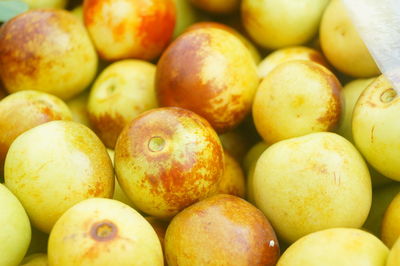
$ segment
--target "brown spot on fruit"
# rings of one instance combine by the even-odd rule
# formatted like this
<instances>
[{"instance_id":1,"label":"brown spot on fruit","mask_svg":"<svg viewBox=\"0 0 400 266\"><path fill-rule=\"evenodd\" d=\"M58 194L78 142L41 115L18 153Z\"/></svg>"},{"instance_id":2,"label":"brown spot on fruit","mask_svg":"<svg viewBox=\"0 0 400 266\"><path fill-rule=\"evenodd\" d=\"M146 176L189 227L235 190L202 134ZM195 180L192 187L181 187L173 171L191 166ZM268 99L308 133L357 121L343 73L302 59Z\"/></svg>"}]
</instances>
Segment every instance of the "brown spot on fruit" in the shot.
<instances>
[{"instance_id":1,"label":"brown spot on fruit","mask_svg":"<svg viewBox=\"0 0 400 266\"><path fill-rule=\"evenodd\" d=\"M388 103L392 101L397 97L397 92L392 88L388 88L390 89L386 89L381 95L380 98L381 102L386 103Z\"/></svg>"},{"instance_id":2,"label":"brown spot on fruit","mask_svg":"<svg viewBox=\"0 0 400 266\"><path fill-rule=\"evenodd\" d=\"M96 241L105 242L103 241L108 241L112 240L117 236L118 230L117 226L112 222L108 220L98 222L92 225L90 232L90 236Z\"/></svg>"}]
</instances>

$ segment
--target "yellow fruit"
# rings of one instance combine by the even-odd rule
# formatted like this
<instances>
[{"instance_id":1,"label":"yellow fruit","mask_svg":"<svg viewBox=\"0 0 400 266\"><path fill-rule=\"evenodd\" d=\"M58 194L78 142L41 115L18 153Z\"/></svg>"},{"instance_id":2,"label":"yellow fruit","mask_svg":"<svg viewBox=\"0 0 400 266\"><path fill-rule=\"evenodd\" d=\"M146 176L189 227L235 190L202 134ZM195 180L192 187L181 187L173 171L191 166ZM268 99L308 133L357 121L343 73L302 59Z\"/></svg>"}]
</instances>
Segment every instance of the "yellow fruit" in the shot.
<instances>
[{"instance_id":1,"label":"yellow fruit","mask_svg":"<svg viewBox=\"0 0 400 266\"><path fill-rule=\"evenodd\" d=\"M104 146L95 134L88 128L75 122L63 121L52 121L33 128L20 135L11 145L6 158L4 172L6 186L18 197L28 214L33 224L42 231L49 233L57 219L68 209L75 204L85 199L93 197L111 197L114 190L114 178L112 165Z\"/></svg>"},{"instance_id":2,"label":"yellow fruit","mask_svg":"<svg viewBox=\"0 0 400 266\"><path fill-rule=\"evenodd\" d=\"M16 197L2 184L0 184L0 222L1 226L0 233L0 265L5 266L11 266L18 265L23 258L28 248L31 238L31 228L29 219L23 207Z\"/></svg>"},{"instance_id":3,"label":"yellow fruit","mask_svg":"<svg viewBox=\"0 0 400 266\"><path fill-rule=\"evenodd\" d=\"M243 160L243 167L245 172L248 173L249 170L252 165L255 164L258 159L268 146L265 142L261 141L260 141L251 148L246 154Z\"/></svg>"},{"instance_id":4,"label":"yellow fruit","mask_svg":"<svg viewBox=\"0 0 400 266\"><path fill-rule=\"evenodd\" d=\"M398 193L393 199L387 208L384 214L381 226L381 238L384 243L390 248L391 248L400 235L400 194Z\"/></svg>"},{"instance_id":5,"label":"yellow fruit","mask_svg":"<svg viewBox=\"0 0 400 266\"><path fill-rule=\"evenodd\" d=\"M348 75L359 78L365 78L379 75L380 72L377 66L364 43L360 37L349 16L341 0L331 0L323 16L320 27L320 44L325 56L332 65L340 71Z\"/></svg>"},{"instance_id":6,"label":"yellow fruit","mask_svg":"<svg viewBox=\"0 0 400 266\"><path fill-rule=\"evenodd\" d=\"M72 99L66 102L68 106L72 113L72 117L73 121L80 123L88 127L92 127L91 126L87 109L87 104L89 96L89 92L85 91Z\"/></svg>"},{"instance_id":7,"label":"yellow fruit","mask_svg":"<svg viewBox=\"0 0 400 266\"><path fill-rule=\"evenodd\" d=\"M190 0L188 1L196 7L207 12L217 14L228 14L234 12L235 10L239 8L240 0Z\"/></svg>"},{"instance_id":8,"label":"yellow fruit","mask_svg":"<svg viewBox=\"0 0 400 266\"><path fill-rule=\"evenodd\" d=\"M238 161L241 161L250 147L251 147L250 139L245 135L243 131L237 128L224 133L219 135L220 140L222 145L224 149Z\"/></svg>"},{"instance_id":9,"label":"yellow fruit","mask_svg":"<svg viewBox=\"0 0 400 266\"><path fill-rule=\"evenodd\" d=\"M371 205L372 190L370 177L367 166L362 157L352 144L342 137L333 133L321 132L279 142L266 149L257 162L254 175L253 186L256 206L260 208L269 219L277 232L284 241L293 242L301 237L313 232L334 227L351 227L358 228L362 226L366 219Z\"/></svg>"},{"instance_id":10,"label":"yellow fruit","mask_svg":"<svg viewBox=\"0 0 400 266\"><path fill-rule=\"evenodd\" d=\"M321 65L310 61L299 60L297 61L290 61L279 65L266 76L261 83L258 89L254 100L253 109L253 119L258 132L267 143L274 143L281 140L300 136L315 132L328 131L334 129L340 117L341 107L341 84L334 75L327 69Z\"/></svg>"},{"instance_id":11,"label":"yellow fruit","mask_svg":"<svg viewBox=\"0 0 400 266\"><path fill-rule=\"evenodd\" d=\"M48 254L49 266L78 265L116 265L120 266L129 265L135 265L152 266L163 265L163 255L159 239L151 226L138 212L126 205L115 200L107 199L94 198L80 202L65 212L56 223L50 235L48 249Z\"/></svg>"},{"instance_id":12,"label":"yellow fruit","mask_svg":"<svg viewBox=\"0 0 400 266\"><path fill-rule=\"evenodd\" d=\"M61 9L65 8L66 4L67 4L67 0L21 0L24 2L28 4L30 8L31 9L48 8L52 8Z\"/></svg>"},{"instance_id":13,"label":"yellow fruit","mask_svg":"<svg viewBox=\"0 0 400 266\"><path fill-rule=\"evenodd\" d=\"M386 177L399 181L400 179L400 150L396 148L400 145L400 124L396 122L400 114L400 97L397 97L397 93L393 88L390 82L382 75L366 88L356 104L353 113L352 127L354 142L359 150L370 164L375 169Z\"/></svg>"},{"instance_id":14,"label":"yellow fruit","mask_svg":"<svg viewBox=\"0 0 400 266\"><path fill-rule=\"evenodd\" d=\"M48 259L46 254L40 253L35 253L37 254L33 254L25 258L22 263L21 266L48 266Z\"/></svg>"},{"instance_id":15,"label":"yellow fruit","mask_svg":"<svg viewBox=\"0 0 400 266\"><path fill-rule=\"evenodd\" d=\"M387 256L386 266L396 266L400 265L400 240L397 240L390 251L388 257Z\"/></svg>"},{"instance_id":16,"label":"yellow fruit","mask_svg":"<svg viewBox=\"0 0 400 266\"><path fill-rule=\"evenodd\" d=\"M358 229L344 228L334 228L317 232L304 236L289 247L282 255L276 266L329 266L363 266L367 265L376 266L384 266L389 252L388 248L377 238L371 234Z\"/></svg>"},{"instance_id":17,"label":"yellow fruit","mask_svg":"<svg viewBox=\"0 0 400 266\"><path fill-rule=\"evenodd\" d=\"M86 31L79 19L65 10L49 9L40 9L26 12L10 20L1 27L0 34L0 76L6 89L10 92L25 90L37 90L53 94L65 100L69 99L83 91L93 79L96 73L98 60L96 52Z\"/></svg>"},{"instance_id":18,"label":"yellow fruit","mask_svg":"<svg viewBox=\"0 0 400 266\"><path fill-rule=\"evenodd\" d=\"M186 0L174 0L176 8L176 22L173 35L175 39L177 37L184 32L186 28L200 19L200 17L196 9Z\"/></svg>"}]
</instances>

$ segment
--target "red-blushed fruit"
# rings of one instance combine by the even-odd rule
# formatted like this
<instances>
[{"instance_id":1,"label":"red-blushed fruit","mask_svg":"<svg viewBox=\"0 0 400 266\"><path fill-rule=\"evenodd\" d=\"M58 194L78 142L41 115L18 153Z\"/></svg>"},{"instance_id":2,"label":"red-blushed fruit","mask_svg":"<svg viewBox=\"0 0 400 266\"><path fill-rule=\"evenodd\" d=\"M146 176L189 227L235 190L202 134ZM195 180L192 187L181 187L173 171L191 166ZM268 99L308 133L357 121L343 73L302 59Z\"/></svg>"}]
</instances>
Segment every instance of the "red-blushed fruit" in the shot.
<instances>
[{"instance_id":1,"label":"red-blushed fruit","mask_svg":"<svg viewBox=\"0 0 400 266\"><path fill-rule=\"evenodd\" d=\"M218 133L226 132L239 124L250 111L254 95L259 82L254 61L249 51L237 37L227 31L216 28L201 28L186 32L173 42L163 54L158 63L156 74L156 91L160 106L175 106L185 108L193 111L207 119Z\"/></svg>"},{"instance_id":2,"label":"red-blushed fruit","mask_svg":"<svg viewBox=\"0 0 400 266\"><path fill-rule=\"evenodd\" d=\"M38 125L55 120L71 120L72 116L71 112L66 104L62 100L55 96L42 92L26 90L14 93L9 95L0 102L0 176L2 176L5 157L12 142L22 133Z\"/></svg>"},{"instance_id":3,"label":"red-blushed fruit","mask_svg":"<svg viewBox=\"0 0 400 266\"><path fill-rule=\"evenodd\" d=\"M160 218L170 218L189 205L207 196L216 186L222 176L224 168L223 150L217 135L206 120L191 111L179 108L167 107L169 108L159 108L148 111L140 115L129 123L119 136L115 149L115 169L118 180L122 188L138 209L153 216Z\"/></svg>"},{"instance_id":4,"label":"red-blushed fruit","mask_svg":"<svg viewBox=\"0 0 400 266\"><path fill-rule=\"evenodd\" d=\"M253 266L262 265L275 265L279 257L279 245L273 229L266 217L254 206L242 199L231 195L220 194L206 199L192 205L175 216L168 227L165 237L165 253L167 260L169 266L181 265L184 266L189 265L193 266L204 265L234 265L238 266L245 265Z\"/></svg>"},{"instance_id":5,"label":"red-blushed fruit","mask_svg":"<svg viewBox=\"0 0 400 266\"><path fill-rule=\"evenodd\" d=\"M85 0L83 7L84 21L100 56L106 60L114 60L132 58L151 60L159 56L172 37L174 29L176 17L175 5L173 0Z\"/></svg>"}]
</instances>

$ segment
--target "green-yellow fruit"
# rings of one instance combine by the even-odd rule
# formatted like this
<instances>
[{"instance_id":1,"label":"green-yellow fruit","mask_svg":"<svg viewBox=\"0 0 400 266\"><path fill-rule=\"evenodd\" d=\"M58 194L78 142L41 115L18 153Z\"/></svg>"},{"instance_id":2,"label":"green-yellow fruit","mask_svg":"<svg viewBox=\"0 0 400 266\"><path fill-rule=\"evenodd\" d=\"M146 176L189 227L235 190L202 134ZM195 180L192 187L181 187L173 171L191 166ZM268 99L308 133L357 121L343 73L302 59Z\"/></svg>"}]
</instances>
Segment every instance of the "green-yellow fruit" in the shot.
<instances>
[{"instance_id":1,"label":"green-yellow fruit","mask_svg":"<svg viewBox=\"0 0 400 266\"><path fill-rule=\"evenodd\" d=\"M40 253L35 253L37 254L33 254L25 258L22 263L21 266L48 266L48 259L46 254Z\"/></svg>"},{"instance_id":2,"label":"green-yellow fruit","mask_svg":"<svg viewBox=\"0 0 400 266\"><path fill-rule=\"evenodd\" d=\"M180 34L184 32L187 27L199 20L199 15L196 9L190 4L188 0L173 0L175 1L176 11L176 22L174 30L174 35L173 33L174 38L178 37Z\"/></svg>"},{"instance_id":3,"label":"green-yellow fruit","mask_svg":"<svg viewBox=\"0 0 400 266\"><path fill-rule=\"evenodd\" d=\"M80 123L88 127L91 127L89 119L89 115L87 111L87 104L89 96L89 92L85 91L72 99L66 102L68 106L72 113L72 117L73 121Z\"/></svg>"},{"instance_id":4,"label":"green-yellow fruit","mask_svg":"<svg viewBox=\"0 0 400 266\"><path fill-rule=\"evenodd\" d=\"M28 4L30 8L30 9L47 8L52 8L61 9L65 8L66 4L67 4L67 0L21 0L24 2Z\"/></svg>"},{"instance_id":5,"label":"green-yellow fruit","mask_svg":"<svg viewBox=\"0 0 400 266\"><path fill-rule=\"evenodd\" d=\"M81 202L72 207L62 215L55 225L49 237L48 254L49 266L80 265L116 265L120 266L129 265L133 265L154 266L163 265L163 255L161 245L156 233L152 227L137 211L122 203L114 200L108 199L93 198Z\"/></svg>"},{"instance_id":6,"label":"green-yellow fruit","mask_svg":"<svg viewBox=\"0 0 400 266\"><path fill-rule=\"evenodd\" d=\"M279 142L266 149L257 162L253 180L255 203L269 219L280 237L287 242L293 242L301 237L310 233L329 228L338 227L351 227L358 228L362 226L366 219L371 205L372 190L370 177L367 166L362 157L352 144L342 137L333 133L321 132Z\"/></svg>"},{"instance_id":7,"label":"green-yellow fruit","mask_svg":"<svg viewBox=\"0 0 400 266\"><path fill-rule=\"evenodd\" d=\"M386 266L396 266L400 265L400 240L397 240L391 249L387 258Z\"/></svg>"},{"instance_id":8,"label":"green-yellow fruit","mask_svg":"<svg viewBox=\"0 0 400 266\"><path fill-rule=\"evenodd\" d=\"M0 222L1 226L0 233L0 265L5 266L11 266L18 265L22 260L28 248L31 238L31 228L29 219L23 207L16 197L2 184L0 184Z\"/></svg>"},{"instance_id":9,"label":"green-yellow fruit","mask_svg":"<svg viewBox=\"0 0 400 266\"><path fill-rule=\"evenodd\" d=\"M400 193L398 193L393 199L390 203L385 212L383 218L381 226L381 238L384 243L390 248L391 248L400 235Z\"/></svg>"},{"instance_id":10,"label":"green-yellow fruit","mask_svg":"<svg viewBox=\"0 0 400 266\"><path fill-rule=\"evenodd\" d=\"M282 255L276 266L339 266L363 266L367 265L374 266L384 266L389 252L388 248L377 238L371 234L358 229L344 228L334 228L317 232L304 236L289 247Z\"/></svg>"},{"instance_id":11,"label":"green-yellow fruit","mask_svg":"<svg viewBox=\"0 0 400 266\"><path fill-rule=\"evenodd\" d=\"M245 172L247 173L250 168L252 164L256 163L256 162L263 152L267 149L269 145L264 142L265 141L260 141L251 148L246 154L243 161L243 167Z\"/></svg>"},{"instance_id":12,"label":"green-yellow fruit","mask_svg":"<svg viewBox=\"0 0 400 266\"><path fill-rule=\"evenodd\" d=\"M189 0L193 5L200 9L210 13L217 14L228 14L233 12L237 9L239 8L240 0Z\"/></svg>"}]
</instances>

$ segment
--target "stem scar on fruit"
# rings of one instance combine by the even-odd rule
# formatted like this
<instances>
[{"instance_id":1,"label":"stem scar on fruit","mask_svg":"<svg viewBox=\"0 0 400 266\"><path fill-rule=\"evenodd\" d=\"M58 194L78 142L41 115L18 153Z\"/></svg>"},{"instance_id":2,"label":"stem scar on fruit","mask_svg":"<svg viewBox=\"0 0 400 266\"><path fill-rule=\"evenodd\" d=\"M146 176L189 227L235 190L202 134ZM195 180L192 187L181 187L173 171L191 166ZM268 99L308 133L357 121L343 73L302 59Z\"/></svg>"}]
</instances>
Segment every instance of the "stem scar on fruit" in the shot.
<instances>
[{"instance_id":1,"label":"stem scar on fruit","mask_svg":"<svg viewBox=\"0 0 400 266\"><path fill-rule=\"evenodd\" d=\"M118 230L117 226L112 222L107 220L99 222L98 222L92 225L90 232L91 237L95 240L98 241L108 241L113 239L116 237Z\"/></svg>"}]
</instances>

